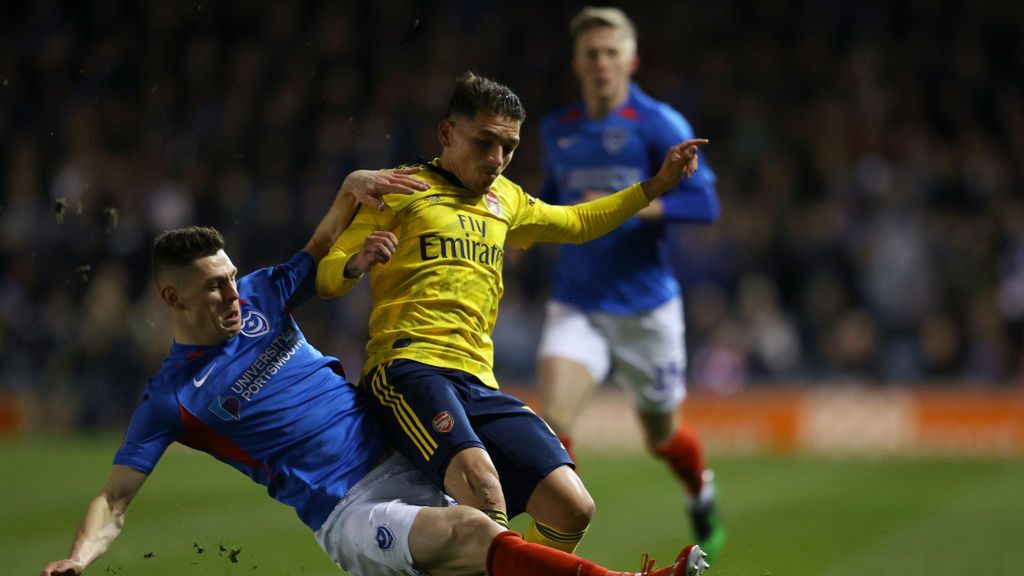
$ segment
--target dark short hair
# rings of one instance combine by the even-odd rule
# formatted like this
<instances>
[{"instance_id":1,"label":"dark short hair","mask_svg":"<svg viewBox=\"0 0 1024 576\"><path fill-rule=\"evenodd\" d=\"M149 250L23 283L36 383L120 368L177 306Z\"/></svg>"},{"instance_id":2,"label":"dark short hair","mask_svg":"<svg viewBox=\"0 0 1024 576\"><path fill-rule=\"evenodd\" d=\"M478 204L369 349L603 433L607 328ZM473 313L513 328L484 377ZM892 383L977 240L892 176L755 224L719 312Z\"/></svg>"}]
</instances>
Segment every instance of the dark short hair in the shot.
<instances>
[{"instance_id":1,"label":"dark short hair","mask_svg":"<svg viewBox=\"0 0 1024 576\"><path fill-rule=\"evenodd\" d=\"M168 269L187 266L198 259L215 254L224 248L225 242L221 233L212 227L191 226L163 232L156 237L153 246L151 260L151 269L155 279L159 280L160 276Z\"/></svg>"},{"instance_id":2,"label":"dark short hair","mask_svg":"<svg viewBox=\"0 0 1024 576\"><path fill-rule=\"evenodd\" d=\"M521 122L525 121L526 115L525 110L518 96L508 87L490 79L477 75L472 72L465 72L457 78L450 97L445 117L450 118L455 115L463 115L473 118L480 111L486 111Z\"/></svg>"}]
</instances>

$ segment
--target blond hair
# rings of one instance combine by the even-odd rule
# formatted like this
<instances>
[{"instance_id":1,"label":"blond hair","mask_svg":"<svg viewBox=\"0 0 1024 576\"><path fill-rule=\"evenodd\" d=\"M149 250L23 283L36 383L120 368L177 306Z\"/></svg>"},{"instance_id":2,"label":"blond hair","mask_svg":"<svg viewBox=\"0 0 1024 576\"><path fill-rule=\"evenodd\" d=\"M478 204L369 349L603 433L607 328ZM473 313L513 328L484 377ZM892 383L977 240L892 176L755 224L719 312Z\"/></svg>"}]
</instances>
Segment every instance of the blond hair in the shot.
<instances>
[{"instance_id":1,"label":"blond hair","mask_svg":"<svg viewBox=\"0 0 1024 576\"><path fill-rule=\"evenodd\" d=\"M633 23L621 9L612 7L595 7L589 6L582 9L570 22L569 27L574 43L581 34L598 27L606 27L618 30L622 33L627 45L627 53L636 53L636 32Z\"/></svg>"}]
</instances>

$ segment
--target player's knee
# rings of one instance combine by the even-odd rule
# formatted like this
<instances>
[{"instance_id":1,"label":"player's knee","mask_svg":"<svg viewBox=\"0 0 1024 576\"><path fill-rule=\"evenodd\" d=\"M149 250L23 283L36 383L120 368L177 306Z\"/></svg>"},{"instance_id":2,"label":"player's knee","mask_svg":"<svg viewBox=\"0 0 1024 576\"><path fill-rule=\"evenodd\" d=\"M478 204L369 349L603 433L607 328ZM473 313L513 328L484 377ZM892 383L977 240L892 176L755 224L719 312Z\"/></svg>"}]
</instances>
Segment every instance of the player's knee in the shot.
<instances>
[{"instance_id":1,"label":"player's knee","mask_svg":"<svg viewBox=\"0 0 1024 576\"><path fill-rule=\"evenodd\" d=\"M645 444L648 452L656 455L663 446L671 441L676 435L677 431L681 424L677 418L671 415L651 414L650 415L641 413L641 421L644 434Z\"/></svg>"},{"instance_id":2,"label":"player's knee","mask_svg":"<svg viewBox=\"0 0 1024 576\"><path fill-rule=\"evenodd\" d=\"M505 530L477 509L467 506L454 506L443 508L428 508L421 511L410 537L410 547L416 567L423 572L431 574L479 574L483 572L488 550L495 536Z\"/></svg>"},{"instance_id":3,"label":"player's knee","mask_svg":"<svg viewBox=\"0 0 1024 576\"><path fill-rule=\"evenodd\" d=\"M588 527L595 511L595 502L577 475L567 465L554 471L543 480L534 490L527 505L527 511L539 522L563 532L581 532Z\"/></svg>"},{"instance_id":4,"label":"player's knee","mask_svg":"<svg viewBox=\"0 0 1024 576\"><path fill-rule=\"evenodd\" d=\"M565 532L581 532L587 529L594 515L596 506L593 500L588 493L583 492L564 499L556 513L548 516L553 527Z\"/></svg>"},{"instance_id":5,"label":"player's knee","mask_svg":"<svg viewBox=\"0 0 1024 576\"><path fill-rule=\"evenodd\" d=\"M483 509L497 509L504 510L505 502L497 472L486 452L480 449L471 449L459 453L452 461L445 473L445 487L449 494L461 503Z\"/></svg>"},{"instance_id":6,"label":"player's knee","mask_svg":"<svg viewBox=\"0 0 1024 576\"><path fill-rule=\"evenodd\" d=\"M470 486L475 494L483 504L483 508L504 508L504 499L499 479L496 473L485 471L481 471L477 473L470 474L468 478Z\"/></svg>"},{"instance_id":7,"label":"player's knee","mask_svg":"<svg viewBox=\"0 0 1024 576\"><path fill-rule=\"evenodd\" d=\"M568 514L566 520L567 524L564 528L569 531L581 531L586 529L589 525L594 515L596 507L595 503L591 496L586 491L574 497L567 508Z\"/></svg>"},{"instance_id":8,"label":"player's knee","mask_svg":"<svg viewBox=\"0 0 1024 576\"><path fill-rule=\"evenodd\" d=\"M480 553L484 557L495 535L506 530L482 512L474 508L466 506L457 506L452 508L451 521L448 526L448 530L443 536L446 540L446 545L459 549L464 553L471 556Z\"/></svg>"},{"instance_id":9,"label":"player's knee","mask_svg":"<svg viewBox=\"0 0 1024 576\"><path fill-rule=\"evenodd\" d=\"M475 500L473 504L481 508L504 508L504 499L500 482L497 472L489 462L477 462L464 468L463 473L465 480Z\"/></svg>"},{"instance_id":10,"label":"player's knee","mask_svg":"<svg viewBox=\"0 0 1024 576\"><path fill-rule=\"evenodd\" d=\"M672 438L670 435L663 435L653 436L647 435L645 442L646 451L651 455L658 456L661 452L664 446L670 442Z\"/></svg>"}]
</instances>

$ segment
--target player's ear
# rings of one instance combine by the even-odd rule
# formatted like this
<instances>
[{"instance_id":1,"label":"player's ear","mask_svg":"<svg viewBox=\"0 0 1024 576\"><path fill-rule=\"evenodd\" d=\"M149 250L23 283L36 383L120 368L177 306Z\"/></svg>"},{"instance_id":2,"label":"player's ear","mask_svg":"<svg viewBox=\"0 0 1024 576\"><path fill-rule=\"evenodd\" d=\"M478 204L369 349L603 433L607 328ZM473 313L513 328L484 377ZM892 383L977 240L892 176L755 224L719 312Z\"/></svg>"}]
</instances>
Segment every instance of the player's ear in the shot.
<instances>
[{"instance_id":1,"label":"player's ear","mask_svg":"<svg viewBox=\"0 0 1024 576\"><path fill-rule=\"evenodd\" d=\"M173 308L182 309L184 308L184 304L175 286L169 283L167 284L163 284L160 288L160 295L162 300L169 306Z\"/></svg>"},{"instance_id":2,"label":"player's ear","mask_svg":"<svg viewBox=\"0 0 1024 576\"><path fill-rule=\"evenodd\" d=\"M438 139L443 147L447 147L451 145L454 126L448 118L442 120L438 125Z\"/></svg>"},{"instance_id":3,"label":"player's ear","mask_svg":"<svg viewBox=\"0 0 1024 576\"><path fill-rule=\"evenodd\" d=\"M632 76L638 69L640 61L639 56L635 54L631 59L629 67L629 74Z\"/></svg>"}]
</instances>

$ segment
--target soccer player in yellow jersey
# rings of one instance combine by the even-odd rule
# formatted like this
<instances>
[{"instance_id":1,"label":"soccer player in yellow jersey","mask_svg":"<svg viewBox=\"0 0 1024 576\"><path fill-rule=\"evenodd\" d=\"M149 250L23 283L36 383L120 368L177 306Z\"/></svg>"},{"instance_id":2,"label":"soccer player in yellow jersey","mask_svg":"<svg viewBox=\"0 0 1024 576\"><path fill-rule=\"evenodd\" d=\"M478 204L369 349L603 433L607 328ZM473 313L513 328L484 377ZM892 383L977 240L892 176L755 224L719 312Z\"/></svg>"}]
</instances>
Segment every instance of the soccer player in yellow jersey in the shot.
<instances>
[{"instance_id":1,"label":"soccer player in yellow jersey","mask_svg":"<svg viewBox=\"0 0 1024 576\"><path fill-rule=\"evenodd\" d=\"M524 247L536 242L582 243L609 232L697 169L697 150L706 140L687 140L671 148L654 177L597 200L571 206L555 206L538 201L502 175L517 148L525 112L519 99L508 87L467 72L456 81L447 111L438 128L442 154L433 161L419 163L425 169L417 175L430 188L410 195L384 195L377 210L362 208L317 268L317 292L324 297L337 297L350 289L369 271L374 302L363 382L376 399L376 410L393 444L459 503L479 508L501 524L525 510L534 518L526 539L572 552L586 531L594 510L593 501L573 469L572 461L550 428L521 401L499 391L492 369L493 349L491 337L503 288L502 273L505 243Z\"/></svg>"}]
</instances>

